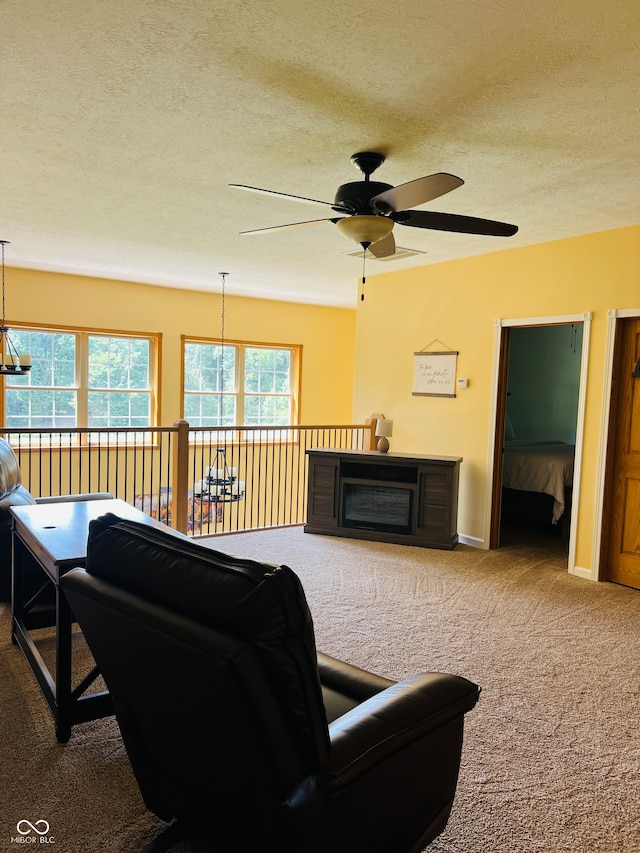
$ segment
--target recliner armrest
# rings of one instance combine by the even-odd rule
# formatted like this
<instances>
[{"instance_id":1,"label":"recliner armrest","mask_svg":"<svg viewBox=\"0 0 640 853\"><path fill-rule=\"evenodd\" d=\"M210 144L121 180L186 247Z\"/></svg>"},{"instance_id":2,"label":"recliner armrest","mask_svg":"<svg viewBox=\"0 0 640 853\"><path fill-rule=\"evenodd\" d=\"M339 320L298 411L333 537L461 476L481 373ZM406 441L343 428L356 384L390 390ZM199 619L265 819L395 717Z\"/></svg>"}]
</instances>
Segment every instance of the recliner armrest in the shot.
<instances>
[{"instance_id":1,"label":"recliner armrest","mask_svg":"<svg viewBox=\"0 0 640 853\"><path fill-rule=\"evenodd\" d=\"M443 725L471 710L478 700L480 692L479 686L460 676L438 673L425 673L410 677L371 697L330 724L331 756L327 774L323 774L323 788L342 787L411 743L434 732Z\"/></svg>"},{"instance_id":2,"label":"recliner armrest","mask_svg":"<svg viewBox=\"0 0 640 853\"><path fill-rule=\"evenodd\" d=\"M317 660L321 683L333 689L363 701L391 686L396 682L365 670L317 651Z\"/></svg>"}]
</instances>

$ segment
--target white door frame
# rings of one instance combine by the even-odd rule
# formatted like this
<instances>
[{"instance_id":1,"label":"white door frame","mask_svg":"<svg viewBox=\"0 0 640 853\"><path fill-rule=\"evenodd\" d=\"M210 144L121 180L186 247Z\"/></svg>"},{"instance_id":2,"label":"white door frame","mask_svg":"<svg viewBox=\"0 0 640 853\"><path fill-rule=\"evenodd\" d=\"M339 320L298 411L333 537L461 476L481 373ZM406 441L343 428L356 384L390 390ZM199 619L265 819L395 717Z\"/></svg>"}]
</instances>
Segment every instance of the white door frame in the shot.
<instances>
[{"instance_id":1,"label":"white door frame","mask_svg":"<svg viewBox=\"0 0 640 853\"><path fill-rule=\"evenodd\" d=\"M490 537L493 494L493 473L495 462L496 429L498 398L498 386L502 332L507 327L540 326L579 323L583 324L583 337L581 358L576 435L573 496L569 538L568 572L588 579L597 580L597 571L579 568L575 566L577 520L579 503L585 414L589 347L592 312L577 314L507 319L501 318L495 320L494 361L493 368L488 455L486 508L484 528L484 539L487 544Z\"/></svg>"}]
</instances>

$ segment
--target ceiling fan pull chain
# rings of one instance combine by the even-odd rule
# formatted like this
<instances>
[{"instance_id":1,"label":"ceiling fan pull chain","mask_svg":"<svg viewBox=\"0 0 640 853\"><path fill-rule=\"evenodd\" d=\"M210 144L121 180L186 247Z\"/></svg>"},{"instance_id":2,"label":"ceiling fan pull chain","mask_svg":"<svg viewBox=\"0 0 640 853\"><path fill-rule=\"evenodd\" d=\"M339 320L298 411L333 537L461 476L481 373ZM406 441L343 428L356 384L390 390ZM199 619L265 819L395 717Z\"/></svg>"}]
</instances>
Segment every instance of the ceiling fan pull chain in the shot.
<instances>
[{"instance_id":1,"label":"ceiling fan pull chain","mask_svg":"<svg viewBox=\"0 0 640 853\"><path fill-rule=\"evenodd\" d=\"M366 248L363 247L363 266L362 275L361 294L360 298L363 302L365 298L364 291L364 287L366 283L365 269L366 253Z\"/></svg>"}]
</instances>

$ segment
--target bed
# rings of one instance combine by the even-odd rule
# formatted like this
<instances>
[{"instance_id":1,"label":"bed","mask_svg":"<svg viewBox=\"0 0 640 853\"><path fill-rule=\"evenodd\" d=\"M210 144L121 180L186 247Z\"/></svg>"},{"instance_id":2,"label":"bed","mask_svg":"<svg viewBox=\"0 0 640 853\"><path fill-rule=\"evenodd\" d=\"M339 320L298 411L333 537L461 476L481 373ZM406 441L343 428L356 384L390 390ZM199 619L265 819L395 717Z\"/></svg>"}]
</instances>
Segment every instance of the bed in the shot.
<instances>
[{"instance_id":1,"label":"bed","mask_svg":"<svg viewBox=\"0 0 640 853\"><path fill-rule=\"evenodd\" d=\"M503 513L556 524L562 523L568 533L568 521L570 514L571 494L573 483L575 445L559 441L530 441L513 439L505 441L503 457Z\"/></svg>"}]
</instances>

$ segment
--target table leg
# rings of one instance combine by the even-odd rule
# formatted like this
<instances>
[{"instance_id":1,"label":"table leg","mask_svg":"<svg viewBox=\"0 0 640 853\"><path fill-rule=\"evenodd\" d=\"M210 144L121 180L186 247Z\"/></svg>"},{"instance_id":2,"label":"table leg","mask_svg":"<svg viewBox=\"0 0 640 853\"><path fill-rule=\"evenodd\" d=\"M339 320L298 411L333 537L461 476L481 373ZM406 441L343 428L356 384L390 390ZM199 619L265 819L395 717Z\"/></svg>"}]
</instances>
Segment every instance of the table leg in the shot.
<instances>
[{"instance_id":1,"label":"table leg","mask_svg":"<svg viewBox=\"0 0 640 853\"><path fill-rule=\"evenodd\" d=\"M23 601L24 597L22 591L22 551L16 546L16 534L12 529L12 555L11 578L11 640L14 645L18 645L16 629L16 618L22 618L23 612Z\"/></svg>"},{"instance_id":2,"label":"table leg","mask_svg":"<svg viewBox=\"0 0 640 853\"><path fill-rule=\"evenodd\" d=\"M55 712L57 740L62 743L69 741L71 730L71 724L75 721L73 717L72 682L72 635L73 615L59 584L56 584L56 675L55 679L56 687L56 707Z\"/></svg>"},{"instance_id":3,"label":"table leg","mask_svg":"<svg viewBox=\"0 0 640 853\"><path fill-rule=\"evenodd\" d=\"M54 719L57 742L64 743L69 741L73 725L113 714L110 694L105 690L85 695L85 691L93 684L99 673L95 665L74 689L72 683L72 636L74 616L59 584L58 576L48 571L18 534L13 526L11 642L20 647L38 683ZM36 639L30 632L35 629L55 626L55 669L51 671L39 651Z\"/></svg>"}]
</instances>

